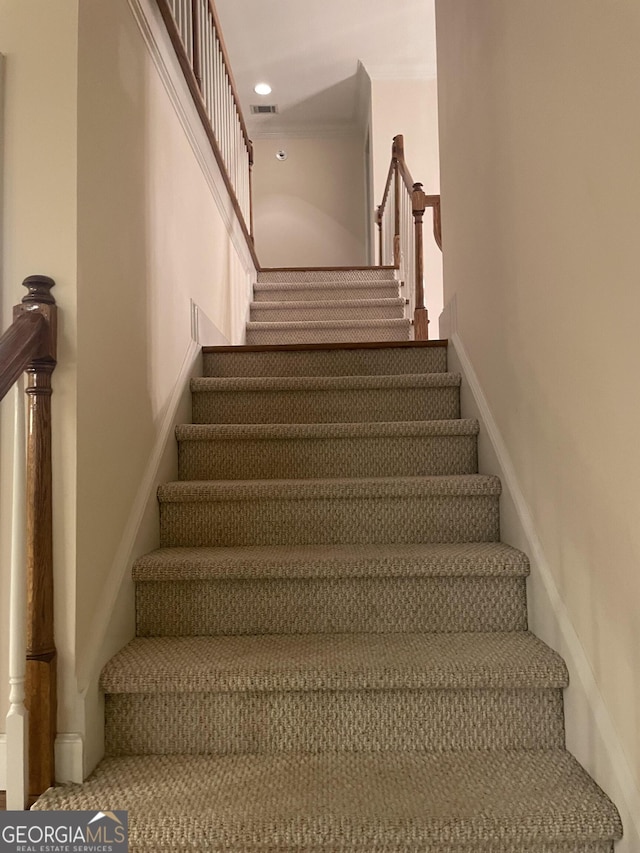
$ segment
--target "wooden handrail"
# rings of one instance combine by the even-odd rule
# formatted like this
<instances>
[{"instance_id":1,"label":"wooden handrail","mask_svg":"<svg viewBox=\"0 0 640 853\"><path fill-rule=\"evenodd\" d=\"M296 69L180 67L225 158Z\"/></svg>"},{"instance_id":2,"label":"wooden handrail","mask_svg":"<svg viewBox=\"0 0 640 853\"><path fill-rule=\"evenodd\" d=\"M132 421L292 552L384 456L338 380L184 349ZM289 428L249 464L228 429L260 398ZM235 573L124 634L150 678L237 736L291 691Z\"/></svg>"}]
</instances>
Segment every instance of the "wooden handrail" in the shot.
<instances>
[{"instance_id":1,"label":"wooden handrail","mask_svg":"<svg viewBox=\"0 0 640 853\"><path fill-rule=\"evenodd\" d=\"M29 292L13 310L13 324L0 340L0 385L3 396L24 370L27 375L26 518L27 646L26 681L26 704L29 710L29 794L38 796L55 782L54 747L57 715L56 652L54 640L52 514L51 431L51 377L56 365L57 309L51 290L54 285L53 279L39 275L27 278L23 283Z\"/></svg>"},{"instance_id":2,"label":"wooden handrail","mask_svg":"<svg viewBox=\"0 0 640 853\"><path fill-rule=\"evenodd\" d=\"M381 203L376 210L376 224L378 228L379 254L379 263L381 267L387 260L384 256L384 242L383 226L385 214L392 197L393 234L392 257L393 266L400 269L402 256L401 245L401 194L403 186L411 201L411 212L414 220L413 253L415 301L414 308L414 336L416 340L426 340L428 336L428 316L424 301L424 280L423 219L426 208L431 208L433 212L433 233L436 244L442 250L441 208L439 195L428 195L424 193L422 184L414 181L405 159L403 135L396 135L393 140L391 161Z\"/></svg>"},{"instance_id":3,"label":"wooden handrail","mask_svg":"<svg viewBox=\"0 0 640 853\"><path fill-rule=\"evenodd\" d=\"M228 54L213 0L203 0L211 14L215 30L212 35L221 52L223 69L231 95L240 133L246 147L248 171L246 190L248 198L248 216L245 216L223 154L223 144L216 134L207 108L203 78L203 68L206 64L205 58L200 55L200 22L199 5L202 0L191 0L191 10L193 26L191 44L192 59L190 60L170 4L169 0L156 0L157 4L166 27L221 174L256 269L261 269L255 248L253 233L253 197L252 190L253 144L250 140Z\"/></svg>"},{"instance_id":4,"label":"wooden handrail","mask_svg":"<svg viewBox=\"0 0 640 853\"><path fill-rule=\"evenodd\" d=\"M0 339L0 401L6 395L40 349L40 341L46 322L41 314L37 313L28 314L24 313L17 317Z\"/></svg>"}]
</instances>

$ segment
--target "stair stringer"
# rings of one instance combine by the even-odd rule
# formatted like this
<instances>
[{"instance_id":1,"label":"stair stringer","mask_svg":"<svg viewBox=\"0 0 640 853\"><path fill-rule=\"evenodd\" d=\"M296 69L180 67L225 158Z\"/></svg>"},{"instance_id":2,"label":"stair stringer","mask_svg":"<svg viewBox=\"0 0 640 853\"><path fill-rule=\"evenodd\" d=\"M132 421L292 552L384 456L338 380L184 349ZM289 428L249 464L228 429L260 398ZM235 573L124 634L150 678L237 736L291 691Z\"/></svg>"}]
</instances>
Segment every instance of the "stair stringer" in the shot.
<instances>
[{"instance_id":1,"label":"stair stringer","mask_svg":"<svg viewBox=\"0 0 640 853\"><path fill-rule=\"evenodd\" d=\"M482 473L498 476L502 484L500 503L501 541L526 553L530 560L531 572L527 584L528 613L530 630L561 655L569 668L570 682L564 693L565 709L566 746L617 805L624 827L624 837L616 843L616 853L635 853L640 850L640 794L606 705L594 677L590 663L554 579L508 450L465 346L455 326L455 311L449 311L448 320L454 320L448 338L449 370L463 375L460 393L461 417L478 419L480 426L478 441L478 468Z\"/></svg>"}]
</instances>

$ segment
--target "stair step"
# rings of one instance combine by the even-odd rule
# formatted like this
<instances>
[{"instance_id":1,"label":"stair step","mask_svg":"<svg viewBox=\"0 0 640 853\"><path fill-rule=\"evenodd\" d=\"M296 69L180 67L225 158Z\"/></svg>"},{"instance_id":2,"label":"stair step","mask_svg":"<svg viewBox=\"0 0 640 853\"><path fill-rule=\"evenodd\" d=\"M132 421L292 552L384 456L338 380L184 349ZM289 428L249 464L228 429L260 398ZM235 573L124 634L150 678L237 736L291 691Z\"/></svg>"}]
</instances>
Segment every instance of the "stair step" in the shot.
<instances>
[{"instance_id":1,"label":"stair step","mask_svg":"<svg viewBox=\"0 0 640 853\"><path fill-rule=\"evenodd\" d=\"M560 657L531 635L523 632L508 634L339 634L135 639L105 666L100 684L106 692L107 748L110 754L177 753L421 749L546 749L564 746L562 689L567 683L567 671Z\"/></svg>"},{"instance_id":2,"label":"stair step","mask_svg":"<svg viewBox=\"0 0 640 853\"><path fill-rule=\"evenodd\" d=\"M374 280L369 280L350 282L334 281L312 282L295 281L287 283L277 282L255 283L254 288L254 301L259 302L298 302L327 300L338 301L348 300L397 298L399 291L399 282L392 280Z\"/></svg>"},{"instance_id":3,"label":"stair step","mask_svg":"<svg viewBox=\"0 0 640 853\"><path fill-rule=\"evenodd\" d=\"M312 853L347 850L351 853L586 853L612 853L612 841L621 837L622 827L614 805L569 753L561 749L545 751L418 753L407 752L216 756L139 756L105 759L85 784L49 789L34 809L128 810L131 848L144 853L173 853L180 838L180 849L232 853Z\"/></svg>"},{"instance_id":4,"label":"stair step","mask_svg":"<svg viewBox=\"0 0 640 853\"><path fill-rule=\"evenodd\" d=\"M253 479L319 477L375 477L427 475L468 474L477 472L477 436L479 429L477 420L455 420L330 424L223 424L180 425L176 431L179 447L179 478L185 480L220 479Z\"/></svg>"},{"instance_id":5,"label":"stair step","mask_svg":"<svg viewBox=\"0 0 640 853\"><path fill-rule=\"evenodd\" d=\"M186 693L245 691L339 691L358 690L516 688L564 688L568 683L566 667L560 656L529 632L495 633L476 634L337 634L135 638L106 664L101 677L101 688L108 693Z\"/></svg>"},{"instance_id":6,"label":"stair step","mask_svg":"<svg viewBox=\"0 0 640 853\"><path fill-rule=\"evenodd\" d=\"M476 475L448 477L372 478L353 480L194 481L169 483L159 487L162 547L254 545L445 542L499 541L498 501L501 489L498 477Z\"/></svg>"},{"instance_id":7,"label":"stair step","mask_svg":"<svg viewBox=\"0 0 640 853\"><path fill-rule=\"evenodd\" d=\"M133 581L207 580L214 578L233 580L283 578L288 579L406 577L526 577L529 573L528 559L523 553L501 542L480 542L459 544L361 545L327 545L298 547L276 546L239 547L165 548L158 549L137 559L133 568Z\"/></svg>"},{"instance_id":8,"label":"stair step","mask_svg":"<svg viewBox=\"0 0 640 853\"><path fill-rule=\"evenodd\" d=\"M246 327L246 344L269 344L326 342L345 343L361 341L396 341L409 340L411 336L411 328L410 319L400 319L342 320L330 320L279 322L247 322Z\"/></svg>"},{"instance_id":9,"label":"stair step","mask_svg":"<svg viewBox=\"0 0 640 853\"><path fill-rule=\"evenodd\" d=\"M250 318L253 323L291 322L304 321L324 321L335 320L351 322L355 319L359 321L397 319L403 318L405 311L405 301L396 295L394 298L364 298L360 300L283 302L252 302L250 306Z\"/></svg>"},{"instance_id":10,"label":"stair step","mask_svg":"<svg viewBox=\"0 0 640 853\"><path fill-rule=\"evenodd\" d=\"M459 418L459 389L461 380L459 374L436 373L395 376L347 376L199 378L191 380L194 423L334 423L446 420Z\"/></svg>"},{"instance_id":11,"label":"stair step","mask_svg":"<svg viewBox=\"0 0 640 853\"><path fill-rule=\"evenodd\" d=\"M370 281L396 281L397 270L391 267L328 267L315 269L295 268L268 268L260 270L257 274L257 283L321 282L340 282L344 283Z\"/></svg>"},{"instance_id":12,"label":"stair step","mask_svg":"<svg viewBox=\"0 0 640 853\"><path fill-rule=\"evenodd\" d=\"M204 377L319 376L425 374L447 371L447 347L444 341L417 342L410 341L375 345L364 343L354 343L347 347L336 348L332 345L297 345L265 347L256 351L249 347L204 348L203 356Z\"/></svg>"},{"instance_id":13,"label":"stair step","mask_svg":"<svg viewBox=\"0 0 640 853\"><path fill-rule=\"evenodd\" d=\"M137 636L205 636L219 634L315 633L328 632L460 632L519 631L527 628L526 581L528 561L522 553L497 542L456 545L335 546L226 548L164 548L138 559L132 568L136 589Z\"/></svg>"}]
</instances>

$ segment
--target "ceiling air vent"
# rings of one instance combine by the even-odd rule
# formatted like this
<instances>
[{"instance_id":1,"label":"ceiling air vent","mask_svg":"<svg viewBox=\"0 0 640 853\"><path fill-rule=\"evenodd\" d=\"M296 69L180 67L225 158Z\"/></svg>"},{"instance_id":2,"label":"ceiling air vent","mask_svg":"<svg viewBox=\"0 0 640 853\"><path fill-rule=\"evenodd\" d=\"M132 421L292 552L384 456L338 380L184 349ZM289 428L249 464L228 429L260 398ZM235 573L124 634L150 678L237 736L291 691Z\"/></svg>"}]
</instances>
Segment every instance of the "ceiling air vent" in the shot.
<instances>
[{"instance_id":1,"label":"ceiling air vent","mask_svg":"<svg viewBox=\"0 0 640 853\"><path fill-rule=\"evenodd\" d=\"M278 113L278 109L277 105L250 105L251 113L255 115L262 114L274 114Z\"/></svg>"}]
</instances>

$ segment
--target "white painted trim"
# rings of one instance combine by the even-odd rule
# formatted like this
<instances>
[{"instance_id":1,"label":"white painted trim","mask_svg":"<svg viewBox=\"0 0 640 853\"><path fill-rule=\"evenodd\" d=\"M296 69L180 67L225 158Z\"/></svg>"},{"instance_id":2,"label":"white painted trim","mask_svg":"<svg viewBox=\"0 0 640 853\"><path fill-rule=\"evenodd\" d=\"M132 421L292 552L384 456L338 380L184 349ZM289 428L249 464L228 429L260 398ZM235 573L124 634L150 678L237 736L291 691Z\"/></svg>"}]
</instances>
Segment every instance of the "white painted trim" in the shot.
<instances>
[{"instance_id":1,"label":"white painted trim","mask_svg":"<svg viewBox=\"0 0 640 853\"><path fill-rule=\"evenodd\" d=\"M7 769L7 749L6 734L0 732L0 790L6 791Z\"/></svg>"},{"instance_id":2,"label":"white painted trim","mask_svg":"<svg viewBox=\"0 0 640 853\"><path fill-rule=\"evenodd\" d=\"M248 269L256 269L243 232L219 168L184 76L158 7L154 0L128 0L129 6L158 74L187 138L216 204L236 251Z\"/></svg>"},{"instance_id":3,"label":"white painted trim","mask_svg":"<svg viewBox=\"0 0 640 853\"><path fill-rule=\"evenodd\" d=\"M82 735L78 733L62 733L57 735L55 742L55 759L56 781L62 783L81 783L83 779L83 763L84 743Z\"/></svg>"},{"instance_id":4,"label":"white painted trim","mask_svg":"<svg viewBox=\"0 0 640 853\"><path fill-rule=\"evenodd\" d=\"M483 473L497 474L502 482L501 517L507 517L510 530L503 532L503 539L526 552L531 564L530 586L539 602L538 614L530 607L531 629L562 655L570 671L570 685L565 694L567 710L567 747L585 767L614 801L620 811L625 831L624 839L616 845L616 853L638 853L640 849L640 793L612 720L596 681L588 659L557 586L537 533L506 444L499 429L470 358L457 329L456 305L453 299L441 314L441 331L447 334L453 349L450 353L450 369L459 370L463 375L463 410L465 417L474 416L479 419L490 446L480 447L480 462ZM466 383L471 396L464 389Z\"/></svg>"}]
</instances>

